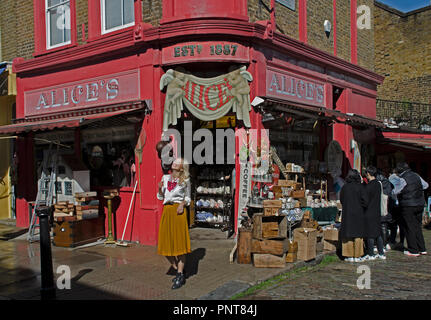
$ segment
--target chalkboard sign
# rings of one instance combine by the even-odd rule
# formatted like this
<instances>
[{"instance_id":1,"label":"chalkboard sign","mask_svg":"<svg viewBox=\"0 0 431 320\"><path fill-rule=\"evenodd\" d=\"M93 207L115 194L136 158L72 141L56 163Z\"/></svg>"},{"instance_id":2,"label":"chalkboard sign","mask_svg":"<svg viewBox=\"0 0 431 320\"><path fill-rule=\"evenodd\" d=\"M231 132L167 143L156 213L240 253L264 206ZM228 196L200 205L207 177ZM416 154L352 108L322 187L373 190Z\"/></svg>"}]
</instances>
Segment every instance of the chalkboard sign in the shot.
<instances>
[{"instance_id":1,"label":"chalkboard sign","mask_svg":"<svg viewBox=\"0 0 431 320\"><path fill-rule=\"evenodd\" d=\"M275 1L286 7L294 11L295 11L295 0L277 0Z\"/></svg>"}]
</instances>

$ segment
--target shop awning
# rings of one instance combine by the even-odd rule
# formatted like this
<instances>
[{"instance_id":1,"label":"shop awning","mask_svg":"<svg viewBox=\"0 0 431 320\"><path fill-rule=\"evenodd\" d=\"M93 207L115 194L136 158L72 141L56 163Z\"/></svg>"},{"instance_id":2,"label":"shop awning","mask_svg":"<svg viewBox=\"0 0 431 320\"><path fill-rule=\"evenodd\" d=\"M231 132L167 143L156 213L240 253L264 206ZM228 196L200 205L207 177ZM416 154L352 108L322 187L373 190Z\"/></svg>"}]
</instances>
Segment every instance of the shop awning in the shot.
<instances>
[{"instance_id":1,"label":"shop awning","mask_svg":"<svg viewBox=\"0 0 431 320\"><path fill-rule=\"evenodd\" d=\"M37 118L29 119L18 119L15 124L0 126L0 135L12 134L16 134L33 131L37 131L50 130L64 128L72 128L88 124L95 120L100 120L111 117L145 109L146 104L144 102L119 106L102 107L79 112L77 116L67 117L68 114L51 115L54 119Z\"/></svg>"},{"instance_id":2,"label":"shop awning","mask_svg":"<svg viewBox=\"0 0 431 320\"><path fill-rule=\"evenodd\" d=\"M322 107L313 106L309 106L272 99L265 99L264 105L268 107L268 111L275 109L279 111L300 115L312 118L332 119L338 122L348 123L352 125L367 126L382 128L386 127L384 123L381 121L374 119L355 114L343 113L339 111L329 109Z\"/></svg>"},{"instance_id":3,"label":"shop awning","mask_svg":"<svg viewBox=\"0 0 431 320\"><path fill-rule=\"evenodd\" d=\"M426 150L431 151L431 138L399 138L391 137L385 138L387 137L381 139L380 138L378 142L383 143L387 143L396 146L401 147L412 148L410 147L418 148L422 150Z\"/></svg>"}]
</instances>

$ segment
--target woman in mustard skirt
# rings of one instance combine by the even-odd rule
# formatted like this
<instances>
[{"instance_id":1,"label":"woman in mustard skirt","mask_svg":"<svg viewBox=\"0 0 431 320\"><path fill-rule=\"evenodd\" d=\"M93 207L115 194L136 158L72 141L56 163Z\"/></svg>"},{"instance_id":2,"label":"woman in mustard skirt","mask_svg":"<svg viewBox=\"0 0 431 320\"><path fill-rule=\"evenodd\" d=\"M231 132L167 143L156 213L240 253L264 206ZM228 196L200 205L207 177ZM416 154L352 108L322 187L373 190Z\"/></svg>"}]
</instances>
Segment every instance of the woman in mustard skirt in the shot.
<instances>
[{"instance_id":1,"label":"woman in mustard skirt","mask_svg":"<svg viewBox=\"0 0 431 320\"><path fill-rule=\"evenodd\" d=\"M163 201L164 206L159 228L158 245L158 254L165 256L177 272L173 282L172 289L176 289L185 284L184 267L186 259L186 254L191 252L186 209L184 208L190 204L190 184L188 164L182 159L176 159L172 165L172 173L164 175L159 184L159 190L157 196L158 199Z\"/></svg>"}]
</instances>

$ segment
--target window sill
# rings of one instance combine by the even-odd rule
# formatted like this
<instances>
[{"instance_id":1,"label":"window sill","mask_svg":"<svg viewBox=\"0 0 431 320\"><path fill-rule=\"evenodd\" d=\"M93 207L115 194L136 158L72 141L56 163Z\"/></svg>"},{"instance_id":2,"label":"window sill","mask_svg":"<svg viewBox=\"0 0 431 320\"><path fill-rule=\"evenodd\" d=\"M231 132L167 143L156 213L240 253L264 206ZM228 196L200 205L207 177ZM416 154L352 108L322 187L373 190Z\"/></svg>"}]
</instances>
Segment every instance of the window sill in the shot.
<instances>
[{"instance_id":1,"label":"window sill","mask_svg":"<svg viewBox=\"0 0 431 320\"><path fill-rule=\"evenodd\" d=\"M37 52L33 53L33 57L38 57L49 54L65 50L73 48L78 46L78 44L77 43L73 43L71 44L70 44L58 47Z\"/></svg>"},{"instance_id":2,"label":"window sill","mask_svg":"<svg viewBox=\"0 0 431 320\"><path fill-rule=\"evenodd\" d=\"M99 34L96 36L92 37L88 36L90 37L86 40L88 42L86 43L94 42L100 40L106 39L112 36L115 36L124 33L128 33L134 30L135 26L136 25L133 25L131 26L117 30L111 32L107 32L103 34Z\"/></svg>"}]
</instances>

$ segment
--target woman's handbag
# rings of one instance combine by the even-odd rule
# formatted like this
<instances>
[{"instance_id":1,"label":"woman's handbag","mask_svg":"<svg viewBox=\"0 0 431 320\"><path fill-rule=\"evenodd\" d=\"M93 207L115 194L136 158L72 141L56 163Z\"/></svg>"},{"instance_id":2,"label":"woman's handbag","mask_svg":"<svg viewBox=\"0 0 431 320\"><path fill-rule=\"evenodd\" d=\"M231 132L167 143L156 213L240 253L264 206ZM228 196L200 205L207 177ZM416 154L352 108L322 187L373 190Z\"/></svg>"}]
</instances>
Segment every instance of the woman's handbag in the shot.
<instances>
[{"instance_id":1,"label":"woman's handbag","mask_svg":"<svg viewBox=\"0 0 431 320\"><path fill-rule=\"evenodd\" d=\"M383 193L383 186L381 182L379 180L379 182L381 186L381 216L387 216L388 212L388 196Z\"/></svg>"}]
</instances>

